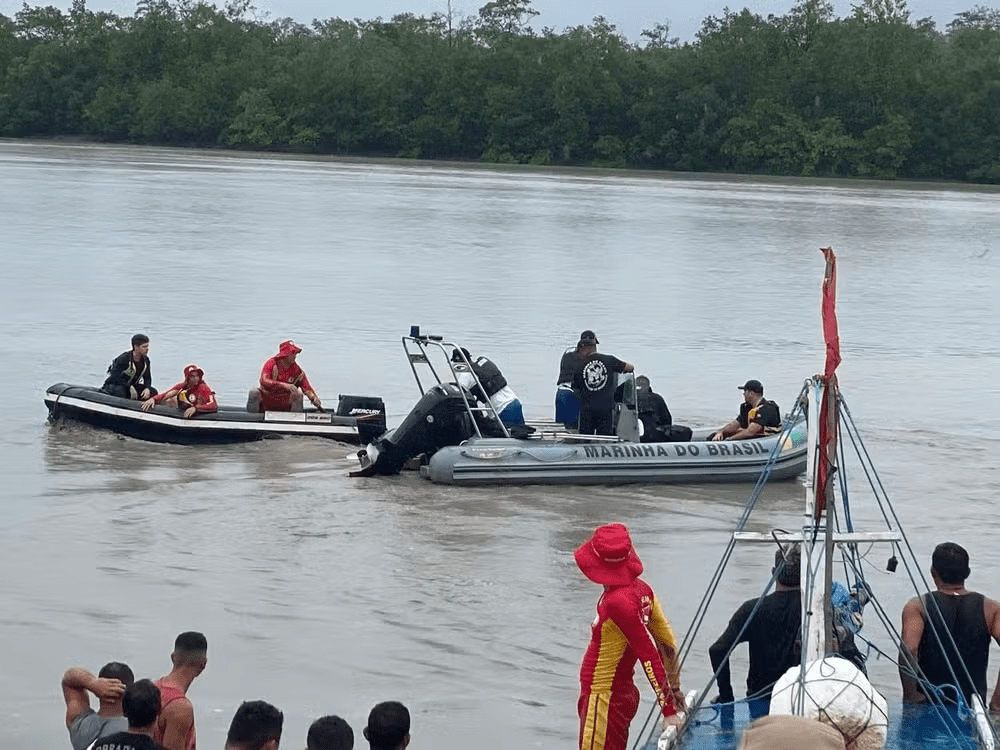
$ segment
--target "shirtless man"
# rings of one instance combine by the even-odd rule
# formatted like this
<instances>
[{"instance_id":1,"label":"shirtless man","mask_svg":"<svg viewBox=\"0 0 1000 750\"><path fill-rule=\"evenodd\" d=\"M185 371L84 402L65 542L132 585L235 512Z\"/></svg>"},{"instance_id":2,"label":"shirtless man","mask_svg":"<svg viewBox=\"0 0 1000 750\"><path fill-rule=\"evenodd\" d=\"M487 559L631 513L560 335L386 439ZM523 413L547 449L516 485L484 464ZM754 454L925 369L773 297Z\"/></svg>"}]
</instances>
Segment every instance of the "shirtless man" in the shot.
<instances>
[{"instance_id":1,"label":"shirtless man","mask_svg":"<svg viewBox=\"0 0 1000 750\"><path fill-rule=\"evenodd\" d=\"M186 694L193 680L202 673L207 664L207 639L200 632L185 632L177 636L171 658L173 667L170 673L155 682L160 691L162 707L156 724L154 739L167 750L194 750L196 737L193 706Z\"/></svg>"}]
</instances>

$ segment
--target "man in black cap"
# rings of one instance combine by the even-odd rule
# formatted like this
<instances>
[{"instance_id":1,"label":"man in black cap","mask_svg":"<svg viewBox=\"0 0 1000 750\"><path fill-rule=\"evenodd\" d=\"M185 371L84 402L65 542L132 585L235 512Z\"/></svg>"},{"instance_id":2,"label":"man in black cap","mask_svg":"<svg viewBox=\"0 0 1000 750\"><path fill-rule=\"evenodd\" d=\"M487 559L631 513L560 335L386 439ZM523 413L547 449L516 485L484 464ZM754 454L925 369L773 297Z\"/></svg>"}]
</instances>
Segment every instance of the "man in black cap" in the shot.
<instances>
[{"instance_id":1,"label":"man in black cap","mask_svg":"<svg viewBox=\"0 0 1000 750\"><path fill-rule=\"evenodd\" d=\"M635 371L633 365L608 354L597 353L597 339L592 331L584 331L577 346L578 353L572 382L574 391L578 393L580 398L579 434L614 435L613 417L614 395L617 384L615 373L627 373Z\"/></svg>"},{"instance_id":2,"label":"man in black cap","mask_svg":"<svg viewBox=\"0 0 1000 750\"><path fill-rule=\"evenodd\" d=\"M560 368L557 383L557 390L555 404L555 421L564 423L566 429L576 429L579 421L580 395L573 388L573 379L579 365L580 355L580 342L575 347L564 352L560 361ZM581 332L579 341L591 340L598 343L595 333L589 329Z\"/></svg>"},{"instance_id":3,"label":"man in black cap","mask_svg":"<svg viewBox=\"0 0 1000 750\"><path fill-rule=\"evenodd\" d=\"M725 440L740 440L780 433L782 426L780 410L777 404L764 398L764 390L760 381L751 379L738 388L744 392L744 400L737 418L713 434L710 439L714 441Z\"/></svg>"}]
</instances>

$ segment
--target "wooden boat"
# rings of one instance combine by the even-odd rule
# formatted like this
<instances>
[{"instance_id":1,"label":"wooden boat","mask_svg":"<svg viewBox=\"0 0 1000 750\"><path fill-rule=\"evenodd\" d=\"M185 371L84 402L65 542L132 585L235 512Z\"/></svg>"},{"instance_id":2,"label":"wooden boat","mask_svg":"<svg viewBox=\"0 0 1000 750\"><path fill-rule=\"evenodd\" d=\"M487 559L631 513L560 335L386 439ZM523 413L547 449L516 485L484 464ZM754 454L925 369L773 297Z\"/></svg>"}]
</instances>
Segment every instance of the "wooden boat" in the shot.
<instances>
[{"instance_id":1,"label":"wooden boat","mask_svg":"<svg viewBox=\"0 0 1000 750\"><path fill-rule=\"evenodd\" d=\"M109 429L128 436L155 442L182 444L234 443L289 436L324 437L346 442L365 444L385 431L385 406L380 397L340 395L336 414L322 411L248 413L244 408L220 406L217 412L197 415L186 420L176 408L158 405L149 411L143 411L139 402L109 395L94 387L58 383L48 388L44 398L51 422L66 418Z\"/></svg>"},{"instance_id":2,"label":"wooden boat","mask_svg":"<svg viewBox=\"0 0 1000 750\"><path fill-rule=\"evenodd\" d=\"M459 378L450 352L463 350L457 344L446 342L439 336L403 336L403 346L422 397L401 425L387 432L358 452L363 467L358 475L395 474L412 459L419 458L421 474L432 482L448 484L602 484L704 482L755 482L764 470L773 479L793 479L806 469L807 440L802 417L794 411L780 434L743 441L707 442L709 431L696 432L688 442L641 443L634 375L621 376L614 418L615 436L578 435L554 423L529 422L528 426L507 429L489 402L479 406L471 392L457 385ZM425 389L418 367L430 375L431 384Z\"/></svg>"},{"instance_id":3,"label":"wooden boat","mask_svg":"<svg viewBox=\"0 0 1000 750\"><path fill-rule=\"evenodd\" d=\"M655 725L641 745L649 750L736 749L752 717L767 711L817 720L838 728L850 748L906 750L994 750L998 739L980 695L972 693L968 704L959 689L940 691L927 684L920 673L904 669L931 699L927 704L890 705L861 671L836 655L837 634L850 630L857 644L895 659L901 643L896 627L899 612L887 612L879 605L879 592L865 576L865 563L877 546L889 545L892 550L878 556L893 573L901 563L916 595L932 589L921 573L927 562L916 559L840 391L835 371L840 359L834 307L835 257L828 248L823 311L827 356L825 372L808 381L803 393L809 416L809 450L804 513L797 519L771 519L771 523L794 531L746 531L763 486L755 486L679 650L682 663L692 657L691 649L737 544L768 546L798 544L801 551L801 662L775 682L769 704L744 700L724 704L712 703L718 671L702 690L689 692L683 724L661 732ZM888 641L880 644L870 627L860 628L864 606L869 601ZM855 529L854 519L882 518L882 528ZM935 632L932 618L925 625L941 643L952 642L950 632ZM957 686L966 673L964 664L952 664L951 674ZM834 570L848 579L841 589L833 584ZM868 487L848 489L848 480L867 480ZM944 696L957 696L957 703L945 704ZM778 572L762 593L767 594ZM846 600L838 593L851 592Z\"/></svg>"}]
</instances>

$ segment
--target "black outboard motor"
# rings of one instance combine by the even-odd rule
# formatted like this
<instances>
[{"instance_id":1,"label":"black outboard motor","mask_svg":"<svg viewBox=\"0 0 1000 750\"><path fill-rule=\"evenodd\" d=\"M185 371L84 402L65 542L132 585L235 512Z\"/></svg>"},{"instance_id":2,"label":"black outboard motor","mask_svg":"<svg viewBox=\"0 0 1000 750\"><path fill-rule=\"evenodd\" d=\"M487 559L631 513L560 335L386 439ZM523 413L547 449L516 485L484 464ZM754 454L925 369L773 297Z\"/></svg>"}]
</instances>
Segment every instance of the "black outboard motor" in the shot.
<instances>
[{"instance_id":1,"label":"black outboard motor","mask_svg":"<svg viewBox=\"0 0 1000 750\"><path fill-rule=\"evenodd\" d=\"M357 453L363 468L353 476L391 475L399 473L408 460L423 453L432 453L444 446L457 445L476 433L466 405L466 397L460 387L453 383L443 383L428 389L409 414L399 426L383 434Z\"/></svg>"},{"instance_id":2,"label":"black outboard motor","mask_svg":"<svg viewBox=\"0 0 1000 750\"><path fill-rule=\"evenodd\" d=\"M384 433L386 429L386 410L382 397L346 395L340 394L336 415L356 418L359 436L361 444L366 444Z\"/></svg>"}]
</instances>

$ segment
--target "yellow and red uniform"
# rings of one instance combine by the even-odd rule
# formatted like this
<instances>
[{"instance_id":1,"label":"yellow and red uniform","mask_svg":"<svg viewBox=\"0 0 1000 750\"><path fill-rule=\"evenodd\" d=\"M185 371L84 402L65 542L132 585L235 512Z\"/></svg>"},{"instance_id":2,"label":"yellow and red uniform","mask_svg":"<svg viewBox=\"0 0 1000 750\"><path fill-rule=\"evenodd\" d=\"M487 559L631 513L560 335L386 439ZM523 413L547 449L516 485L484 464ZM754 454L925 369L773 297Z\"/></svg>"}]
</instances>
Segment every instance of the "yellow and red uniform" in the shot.
<instances>
[{"instance_id":1,"label":"yellow and red uniform","mask_svg":"<svg viewBox=\"0 0 1000 750\"><path fill-rule=\"evenodd\" d=\"M673 686L679 685L676 662L672 662L672 674L668 676L658 647L658 643L676 653L676 639L658 601L649 585L637 577L631 584L607 587L597 606L597 616L592 627L592 637L581 666L581 693L578 705L580 720L580 750L626 750L629 725L638 708L639 694L633 682L634 666L638 660L654 691L664 717L678 713L673 700Z\"/></svg>"},{"instance_id":2,"label":"yellow and red uniform","mask_svg":"<svg viewBox=\"0 0 1000 750\"><path fill-rule=\"evenodd\" d=\"M279 384L284 383L292 384L300 388L306 396L313 394L313 389L304 372L297 364L284 357L273 357L265 362L262 368L260 376L261 409L271 411L289 411L291 407L291 395L287 389L281 388Z\"/></svg>"}]
</instances>

